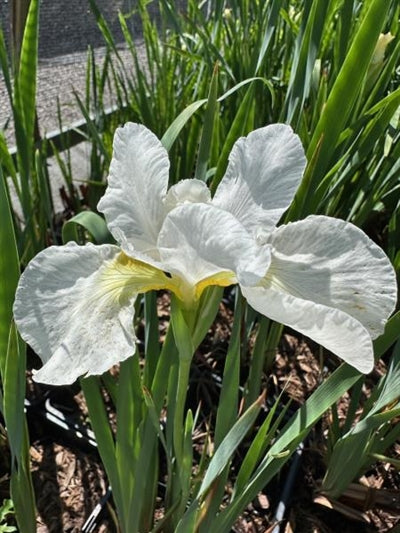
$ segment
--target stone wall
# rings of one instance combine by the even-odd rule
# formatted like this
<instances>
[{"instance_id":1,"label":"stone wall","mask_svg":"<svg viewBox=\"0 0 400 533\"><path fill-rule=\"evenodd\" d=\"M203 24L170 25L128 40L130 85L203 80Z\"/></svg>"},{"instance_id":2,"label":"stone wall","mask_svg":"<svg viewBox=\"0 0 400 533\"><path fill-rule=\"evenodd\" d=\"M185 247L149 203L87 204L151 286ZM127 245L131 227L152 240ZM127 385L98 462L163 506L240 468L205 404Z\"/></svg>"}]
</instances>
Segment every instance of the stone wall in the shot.
<instances>
[{"instance_id":1,"label":"stone wall","mask_svg":"<svg viewBox=\"0 0 400 533\"><path fill-rule=\"evenodd\" d=\"M88 0L41 0L40 13L39 59L42 59L86 50L89 45L96 47L104 45L104 40L98 28ZM122 42L123 38L118 19L118 10L127 15L134 11L138 0L96 0L96 4L106 20L112 32L117 43ZM9 30L10 12L12 0L0 0L0 18L7 44L9 41ZM140 37L141 24L137 15L130 15L127 20L128 26L136 37ZM149 3L148 9L152 16L157 17L157 1ZM178 0L174 3L180 8L185 4L185 0Z\"/></svg>"}]
</instances>

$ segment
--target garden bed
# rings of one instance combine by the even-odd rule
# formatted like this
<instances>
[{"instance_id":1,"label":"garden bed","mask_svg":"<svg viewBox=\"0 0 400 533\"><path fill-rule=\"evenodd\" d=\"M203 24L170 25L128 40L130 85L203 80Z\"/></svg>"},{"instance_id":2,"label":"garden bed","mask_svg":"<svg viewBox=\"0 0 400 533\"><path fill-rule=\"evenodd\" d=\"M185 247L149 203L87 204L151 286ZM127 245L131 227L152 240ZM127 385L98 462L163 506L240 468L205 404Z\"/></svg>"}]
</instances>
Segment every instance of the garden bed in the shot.
<instances>
[{"instance_id":1,"label":"garden bed","mask_svg":"<svg viewBox=\"0 0 400 533\"><path fill-rule=\"evenodd\" d=\"M37 533L73 533L93 531L101 533L117 533L112 498L105 502L99 516L94 518L96 526L92 531L86 521L107 493L108 485L107 478L96 449L87 436L81 438L73 431L65 431L61 424L46 420L45 413L49 408L61 411L71 425L87 428L89 423L85 401L79 387L48 388L33 383L28 373L28 397L32 405L28 409L31 438L30 458L38 512ZM280 531L301 533L372 532L384 533L400 523L400 474L388 464L381 463L367 472L361 480L362 485L371 489L357 507L354 502L344 502L341 511L327 508L328 501L315 502L319 484L325 472L324 453L330 417L328 413L314 429L305 442L289 501L286 515ZM201 401L201 413L194 437L194 445L199 454L205 445L205 436L211 426L219 392L218 380L230 336L232 313L228 305L222 303L215 323L195 356L188 400L189 406L195 410ZM320 368L319 350L315 344L287 329L281 340L272 371L264 380L267 391L267 406L284 390L282 402L293 401L290 408L293 412L316 388L323 378ZM237 521L232 531L238 533L259 533L274 530L274 517L292 465L290 461L278 476L252 503ZM163 338L168 322L168 294L163 292L159 298L160 333ZM374 506L374 490L391 490L392 503L391 509ZM344 419L348 406L348 395L339 401L339 416ZM371 384L385 371L385 364L381 361L371 378ZM2 494L7 483L6 470L0 473ZM395 445L391 451L392 458L400 458L400 445ZM241 460L240 449L232 464L233 473ZM360 519L351 519L348 514L357 511ZM162 503L160 497L157 513L162 517ZM38 360L31 353L31 364L38 365ZM109 414L113 418L113 405L109 402ZM328 365L335 364L328 357L325 361ZM244 451L249 442L243 442ZM208 444L212 448L212 437ZM46 400L51 403L45 407Z\"/></svg>"}]
</instances>

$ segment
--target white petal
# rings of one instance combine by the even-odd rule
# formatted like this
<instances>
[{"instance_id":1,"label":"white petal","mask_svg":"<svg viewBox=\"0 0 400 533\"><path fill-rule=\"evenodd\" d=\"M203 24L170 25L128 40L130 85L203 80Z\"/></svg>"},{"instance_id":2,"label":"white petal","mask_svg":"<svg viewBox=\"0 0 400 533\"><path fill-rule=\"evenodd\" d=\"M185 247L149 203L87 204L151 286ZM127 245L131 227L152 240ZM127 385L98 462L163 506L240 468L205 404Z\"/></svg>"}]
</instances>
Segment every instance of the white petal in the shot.
<instances>
[{"instance_id":1,"label":"white petal","mask_svg":"<svg viewBox=\"0 0 400 533\"><path fill-rule=\"evenodd\" d=\"M168 212L170 211L179 205L190 203L211 203L211 193L207 186L202 180L194 179L186 179L180 181L169 189L164 201L165 207Z\"/></svg>"},{"instance_id":2,"label":"white petal","mask_svg":"<svg viewBox=\"0 0 400 533\"><path fill-rule=\"evenodd\" d=\"M187 204L177 207L168 214L161 230L158 244L163 264L166 270L185 279L188 285L193 286L203 280L222 272L233 272L241 283L248 285L257 284L267 271L270 261L270 255L268 247L259 247L251 236L232 214L208 204Z\"/></svg>"},{"instance_id":3,"label":"white petal","mask_svg":"<svg viewBox=\"0 0 400 533\"><path fill-rule=\"evenodd\" d=\"M394 269L384 252L357 227L341 220L323 216L310 216L305 220L282 226L273 232L269 240L273 251L271 267L267 277L278 290L283 290L299 298L319 303L326 306L339 309L361 322L374 339L383 332L386 321L394 310L397 296L397 287Z\"/></svg>"},{"instance_id":4,"label":"white petal","mask_svg":"<svg viewBox=\"0 0 400 533\"><path fill-rule=\"evenodd\" d=\"M158 260L156 245L158 236L164 217L164 206L162 200L167 191L169 166L168 154L157 137L144 126L128 122L123 128L117 128L114 139L114 148L108 181L108 186L105 194L98 204L98 210L104 213L109 230L120 244L123 250L129 255L136 256L135 251Z\"/></svg>"},{"instance_id":5,"label":"white petal","mask_svg":"<svg viewBox=\"0 0 400 533\"><path fill-rule=\"evenodd\" d=\"M284 292L280 292L270 287L242 287L243 294L251 306L264 315L278 322L288 326L311 338L331 351L361 372L366 373L371 372L374 362L372 340L367 330L358 321L342 311L295 297Z\"/></svg>"},{"instance_id":6,"label":"white petal","mask_svg":"<svg viewBox=\"0 0 400 533\"><path fill-rule=\"evenodd\" d=\"M54 246L44 250L32 260L21 277L17 291L14 307L15 320L19 331L24 340L29 343L45 364L35 375L36 381L57 385L73 383L79 376L103 373L114 364L127 358L135 353L135 337L133 327L133 305L135 294L125 292L114 284L115 273L108 268L120 251L118 247L110 245L95 246L91 244L83 246L70 243L64 246Z\"/></svg>"},{"instance_id":7,"label":"white petal","mask_svg":"<svg viewBox=\"0 0 400 533\"><path fill-rule=\"evenodd\" d=\"M242 287L243 293L252 307L268 317L293 328L324 346L362 372L369 372L374 365L372 339L383 332L384 324L394 309L397 291L394 271L385 253L359 229L353 225L340 220L322 216L311 216L304 220L280 227L270 235L269 243L272 247L272 259L270 268L263 282L256 288Z\"/></svg>"},{"instance_id":8,"label":"white petal","mask_svg":"<svg viewBox=\"0 0 400 533\"><path fill-rule=\"evenodd\" d=\"M254 131L245 138L240 138L232 148L226 173L218 187L213 202L217 206L229 211L235 215L248 230L254 233L261 224L265 230L271 230L278 221L291 202L302 177L306 162L303 148L299 138L288 125L280 124L274 124Z\"/></svg>"}]
</instances>

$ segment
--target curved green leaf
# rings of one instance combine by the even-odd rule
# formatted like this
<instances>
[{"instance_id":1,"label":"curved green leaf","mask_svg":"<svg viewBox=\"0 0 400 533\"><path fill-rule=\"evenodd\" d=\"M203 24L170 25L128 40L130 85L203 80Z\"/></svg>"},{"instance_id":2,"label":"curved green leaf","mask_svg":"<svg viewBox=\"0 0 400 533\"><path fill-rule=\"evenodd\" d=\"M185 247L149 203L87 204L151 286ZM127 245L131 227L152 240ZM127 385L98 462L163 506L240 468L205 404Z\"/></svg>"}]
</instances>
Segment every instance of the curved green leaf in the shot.
<instances>
[{"instance_id":1,"label":"curved green leaf","mask_svg":"<svg viewBox=\"0 0 400 533\"><path fill-rule=\"evenodd\" d=\"M19 262L14 231L11 212L4 180L4 176L0 166L0 273L0 372L4 376L9 338L9 334L12 321L12 307L16 288L18 283L19 275Z\"/></svg>"},{"instance_id":2,"label":"curved green leaf","mask_svg":"<svg viewBox=\"0 0 400 533\"><path fill-rule=\"evenodd\" d=\"M167 151L169 151L178 136L180 132L194 113L207 102L207 99L201 99L191 104L181 112L168 128L161 139L161 142Z\"/></svg>"},{"instance_id":3,"label":"curved green leaf","mask_svg":"<svg viewBox=\"0 0 400 533\"><path fill-rule=\"evenodd\" d=\"M64 223L62 231L62 239L64 244L70 241L74 241L80 244L84 244L87 240L81 230L88 232L96 244L113 243L115 242L107 227L105 220L99 215L91 211L82 211L66 222Z\"/></svg>"}]
</instances>

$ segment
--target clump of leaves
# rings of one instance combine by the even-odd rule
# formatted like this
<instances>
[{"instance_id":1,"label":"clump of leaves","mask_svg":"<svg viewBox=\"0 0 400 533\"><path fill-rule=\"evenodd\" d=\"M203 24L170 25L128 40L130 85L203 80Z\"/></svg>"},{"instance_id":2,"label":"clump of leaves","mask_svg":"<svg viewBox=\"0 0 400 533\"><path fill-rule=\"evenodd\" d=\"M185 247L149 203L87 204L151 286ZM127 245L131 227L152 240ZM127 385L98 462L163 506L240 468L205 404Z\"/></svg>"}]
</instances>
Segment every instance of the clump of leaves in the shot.
<instances>
[{"instance_id":1,"label":"clump of leaves","mask_svg":"<svg viewBox=\"0 0 400 533\"><path fill-rule=\"evenodd\" d=\"M9 515L14 515L14 507L13 503L11 499L4 499L1 507L0 508L0 533L10 533L18 531L15 526L7 524Z\"/></svg>"}]
</instances>

